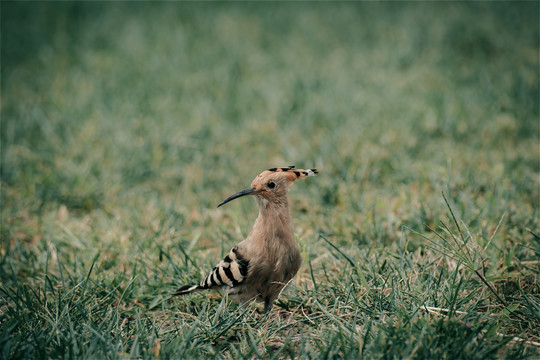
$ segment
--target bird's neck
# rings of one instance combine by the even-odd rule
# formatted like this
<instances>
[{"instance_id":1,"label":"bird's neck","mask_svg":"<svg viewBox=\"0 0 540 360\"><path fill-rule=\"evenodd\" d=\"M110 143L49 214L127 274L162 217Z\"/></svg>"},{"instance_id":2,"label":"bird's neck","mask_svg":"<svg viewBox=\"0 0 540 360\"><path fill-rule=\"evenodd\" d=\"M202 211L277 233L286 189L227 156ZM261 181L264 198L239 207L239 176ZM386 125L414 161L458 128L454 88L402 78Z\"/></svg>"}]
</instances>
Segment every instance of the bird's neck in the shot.
<instances>
[{"instance_id":1,"label":"bird's neck","mask_svg":"<svg viewBox=\"0 0 540 360\"><path fill-rule=\"evenodd\" d=\"M269 201L261 197L257 197L259 208L259 214L254 224L253 231L259 235L259 239L264 239L265 242L285 241L283 242L294 241L294 235L291 222L287 196L285 196L277 201Z\"/></svg>"},{"instance_id":2,"label":"bird's neck","mask_svg":"<svg viewBox=\"0 0 540 360\"><path fill-rule=\"evenodd\" d=\"M270 201L260 196L257 197L257 201L259 206L259 217L271 221L277 218L290 224L290 214L288 202L288 197L286 193L285 195Z\"/></svg>"}]
</instances>

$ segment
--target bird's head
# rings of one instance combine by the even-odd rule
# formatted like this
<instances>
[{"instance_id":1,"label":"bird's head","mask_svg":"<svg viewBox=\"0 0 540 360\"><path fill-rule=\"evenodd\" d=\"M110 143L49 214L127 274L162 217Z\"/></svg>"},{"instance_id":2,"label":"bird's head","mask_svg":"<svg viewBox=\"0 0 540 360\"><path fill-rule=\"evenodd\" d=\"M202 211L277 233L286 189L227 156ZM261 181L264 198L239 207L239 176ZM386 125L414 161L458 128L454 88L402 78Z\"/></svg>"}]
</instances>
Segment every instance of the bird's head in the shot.
<instances>
[{"instance_id":1,"label":"bird's head","mask_svg":"<svg viewBox=\"0 0 540 360\"><path fill-rule=\"evenodd\" d=\"M229 197L217 206L219 207L230 201L246 195L257 195L260 200L274 203L278 203L282 201L286 201L287 191L288 186L298 179L315 175L319 172L315 169L297 169L293 166L287 166L289 167L272 168L264 171L257 176L253 181L250 187L235 194Z\"/></svg>"}]
</instances>

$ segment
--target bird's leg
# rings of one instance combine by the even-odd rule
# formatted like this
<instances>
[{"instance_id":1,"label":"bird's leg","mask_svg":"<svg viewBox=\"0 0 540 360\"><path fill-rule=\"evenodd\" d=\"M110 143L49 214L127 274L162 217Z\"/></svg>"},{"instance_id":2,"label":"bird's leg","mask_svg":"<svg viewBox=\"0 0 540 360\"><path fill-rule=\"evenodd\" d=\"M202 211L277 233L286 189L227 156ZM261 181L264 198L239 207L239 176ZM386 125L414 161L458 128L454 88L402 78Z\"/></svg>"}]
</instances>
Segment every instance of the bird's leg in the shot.
<instances>
[{"instance_id":1,"label":"bird's leg","mask_svg":"<svg viewBox=\"0 0 540 360\"><path fill-rule=\"evenodd\" d=\"M273 299L269 298L271 297L266 297L264 300L264 313L267 314L269 313L272 308L273 303Z\"/></svg>"}]
</instances>

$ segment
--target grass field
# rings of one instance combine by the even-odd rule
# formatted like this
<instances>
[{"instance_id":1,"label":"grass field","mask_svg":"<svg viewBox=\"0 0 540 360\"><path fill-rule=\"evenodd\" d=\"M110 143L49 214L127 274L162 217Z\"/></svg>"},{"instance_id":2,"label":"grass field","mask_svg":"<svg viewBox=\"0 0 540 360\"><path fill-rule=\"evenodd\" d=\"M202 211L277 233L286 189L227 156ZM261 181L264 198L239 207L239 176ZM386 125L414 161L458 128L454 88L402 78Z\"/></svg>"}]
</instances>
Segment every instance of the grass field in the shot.
<instances>
[{"instance_id":1,"label":"grass field","mask_svg":"<svg viewBox=\"0 0 540 360\"><path fill-rule=\"evenodd\" d=\"M271 3L183 3L1 2L1 148L0 359L54 358L161 358L440 359L536 358L540 353L540 249L539 2ZM168 295L181 285L198 282L249 230L257 211L254 199L241 199L216 210L216 205L228 196L247 187L260 170L287 165L319 169L320 174L291 187L293 225L304 257L298 276L278 300L268 319L257 305L241 308L214 293L199 293L177 298Z\"/></svg>"}]
</instances>

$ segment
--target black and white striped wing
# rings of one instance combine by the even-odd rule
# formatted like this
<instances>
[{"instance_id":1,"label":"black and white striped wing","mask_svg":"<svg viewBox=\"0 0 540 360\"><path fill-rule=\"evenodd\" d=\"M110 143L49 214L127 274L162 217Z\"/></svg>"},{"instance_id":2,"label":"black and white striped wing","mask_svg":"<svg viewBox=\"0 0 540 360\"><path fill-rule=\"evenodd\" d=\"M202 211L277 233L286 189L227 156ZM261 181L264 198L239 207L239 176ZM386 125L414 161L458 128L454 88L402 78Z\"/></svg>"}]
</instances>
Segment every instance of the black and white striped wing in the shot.
<instances>
[{"instance_id":1,"label":"black and white striped wing","mask_svg":"<svg viewBox=\"0 0 540 360\"><path fill-rule=\"evenodd\" d=\"M174 293L171 295L183 295L194 291L210 289L225 286L232 288L238 286L245 280L248 275L249 260L245 259L238 253L238 249L235 247L214 268L206 278L198 285L186 285L181 287Z\"/></svg>"}]
</instances>

